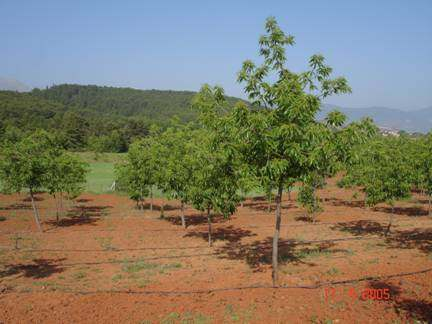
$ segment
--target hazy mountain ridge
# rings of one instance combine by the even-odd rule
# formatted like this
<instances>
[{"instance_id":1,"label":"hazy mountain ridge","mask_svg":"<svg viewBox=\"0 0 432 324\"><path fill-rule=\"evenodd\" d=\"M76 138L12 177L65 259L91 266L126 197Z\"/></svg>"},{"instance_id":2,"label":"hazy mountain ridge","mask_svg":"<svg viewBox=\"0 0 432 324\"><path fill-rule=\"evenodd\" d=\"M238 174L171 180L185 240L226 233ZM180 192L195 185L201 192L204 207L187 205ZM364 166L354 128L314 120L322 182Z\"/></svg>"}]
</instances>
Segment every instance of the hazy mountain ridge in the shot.
<instances>
[{"instance_id":1,"label":"hazy mountain ridge","mask_svg":"<svg viewBox=\"0 0 432 324\"><path fill-rule=\"evenodd\" d=\"M195 118L195 114L190 108L190 103L196 92L190 91L158 90L147 90L89 85L64 84L54 86L41 90L34 90L30 93L35 96L53 102L61 103L67 110L84 109L95 114L102 114L126 116L144 116L150 120L164 121L177 114L182 121L189 121ZM323 118L330 110L337 109L346 114L350 122L366 117L371 117L378 126L386 127L413 132L428 133L432 128L432 107L410 111L406 111L385 107L350 108L329 104L323 104L322 109L318 115L319 120ZM0 89L22 92L31 90L26 85L16 80L0 77ZM232 104L241 99L233 97L227 97L228 101Z\"/></svg>"},{"instance_id":2,"label":"hazy mountain ridge","mask_svg":"<svg viewBox=\"0 0 432 324\"><path fill-rule=\"evenodd\" d=\"M31 90L31 88L25 84L17 80L10 78L8 78L0 77L0 90L11 91L26 92Z\"/></svg>"},{"instance_id":3,"label":"hazy mountain ridge","mask_svg":"<svg viewBox=\"0 0 432 324\"><path fill-rule=\"evenodd\" d=\"M365 117L371 117L378 126L388 127L400 130L404 130L410 132L417 132L428 133L432 128L432 106L427 108L410 111L405 111L397 109L382 107L354 108L342 107L329 104L324 104L319 114L319 118L324 118L327 113L332 110L337 109L344 113L348 117L349 121L355 121Z\"/></svg>"}]
</instances>

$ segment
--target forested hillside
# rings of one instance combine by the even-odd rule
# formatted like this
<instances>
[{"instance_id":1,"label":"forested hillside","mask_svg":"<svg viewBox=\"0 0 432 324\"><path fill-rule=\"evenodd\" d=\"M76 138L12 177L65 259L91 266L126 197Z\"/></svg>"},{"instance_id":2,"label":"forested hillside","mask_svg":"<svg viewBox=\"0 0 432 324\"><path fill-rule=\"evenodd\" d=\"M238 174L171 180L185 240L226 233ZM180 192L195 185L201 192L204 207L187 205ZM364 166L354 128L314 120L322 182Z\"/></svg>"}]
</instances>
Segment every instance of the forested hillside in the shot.
<instances>
[{"instance_id":1,"label":"forested hillside","mask_svg":"<svg viewBox=\"0 0 432 324\"><path fill-rule=\"evenodd\" d=\"M147 136L150 127L154 124L165 128L175 116L182 122L188 122L195 119L196 113L190 106L191 101L195 93L187 91L140 90L129 88L104 87L91 85L81 85L63 84L44 89L35 89L29 93L20 93L8 91L0 91L0 135L3 141L8 139L13 140L21 135L39 128L52 131L60 138L65 148L77 150L89 149L99 151L124 152L134 138ZM231 106L240 99L229 97L228 101Z\"/></svg>"}]
</instances>

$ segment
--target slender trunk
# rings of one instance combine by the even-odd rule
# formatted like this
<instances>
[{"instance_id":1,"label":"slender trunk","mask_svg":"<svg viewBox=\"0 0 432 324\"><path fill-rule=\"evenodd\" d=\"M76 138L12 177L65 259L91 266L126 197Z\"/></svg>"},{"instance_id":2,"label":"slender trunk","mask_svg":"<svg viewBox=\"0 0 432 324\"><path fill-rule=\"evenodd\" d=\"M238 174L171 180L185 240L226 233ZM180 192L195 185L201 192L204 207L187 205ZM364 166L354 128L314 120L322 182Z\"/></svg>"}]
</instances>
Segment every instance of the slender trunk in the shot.
<instances>
[{"instance_id":1,"label":"slender trunk","mask_svg":"<svg viewBox=\"0 0 432 324\"><path fill-rule=\"evenodd\" d=\"M212 231L211 222L210 207L207 207L207 213L208 229L208 241L209 247L212 247Z\"/></svg>"},{"instance_id":2,"label":"slender trunk","mask_svg":"<svg viewBox=\"0 0 432 324\"><path fill-rule=\"evenodd\" d=\"M428 204L428 212L429 216L432 216L432 207L431 209L432 201L431 203L432 198L432 194L429 195Z\"/></svg>"},{"instance_id":3,"label":"slender trunk","mask_svg":"<svg viewBox=\"0 0 432 324\"><path fill-rule=\"evenodd\" d=\"M316 217L318 202L318 198L316 192L316 188L314 185L313 190L313 207L312 216L313 222L315 225L316 221Z\"/></svg>"},{"instance_id":4,"label":"slender trunk","mask_svg":"<svg viewBox=\"0 0 432 324\"><path fill-rule=\"evenodd\" d=\"M30 188L30 195L33 209L34 213L35 220L39 231L42 232L42 228L40 222L39 215L35 202L33 192Z\"/></svg>"},{"instance_id":5,"label":"slender trunk","mask_svg":"<svg viewBox=\"0 0 432 324\"><path fill-rule=\"evenodd\" d=\"M271 191L270 194L268 196L268 206L267 210L269 214L271 212L271 208L272 196Z\"/></svg>"},{"instance_id":6,"label":"slender trunk","mask_svg":"<svg viewBox=\"0 0 432 324\"><path fill-rule=\"evenodd\" d=\"M59 225L59 204L58 197L54 194L53 196L55 201L56 209L56 224Z\"/></svg>"},{"instance_id":7,"label":"slender trunk","mask_svg":"<svg viewBox=\"0 0 432 324\"><path fill-rule=\"evenodd\" d=\"M164 219L164 202L162 202L160 212L160 218L163 219Z\"/></svg>"},{"instance_id":8,"label":"slender trunk","mask_svg":"<svg viewBox=\"0 0 432 324\"><path fill-rule=\"evenodd\" d=\"M386 237L390 233L391 227L393 221L394 213L394 206L391 206L391 213L389 217L389 223L386 230L385 235Z\"/></svg>"},{"instance_id":9,"label":"slender trunk","mask_svg":"<svg viewBox=\"0 0 432 324\"><path fill-rule=\"evenodd\" d=\"M184 211L184 202L181 202L181 220L182 226L185 230L186 226Z\"/></svg>"},{"instance_id":10,"label":"slender trunk","mask_svg":"<svg viewBox=\"0 0 432 324\"><path fill-rule=\"evenodd\" d=\"M150 191L150 211L153 211L153 189L151 186Z\"/></svg>"},{"instance_id":11,"label":"slender trunk","mask_svg":"<svg viewBox=\"0 0 432 324\"><path fill-rule=\"evenodd\" d=\"M291 189L288 189L288 199L291 203Z\"/></svg>"},{"instance_id":12,"label":"slender trunk","mask_svg":"<svg viewBox=\"0 0 432 324\"><path fill-rule=\"evenodd\" d=\"M278 189L278 193L276 197L276 202L275 225L275 229L273 238L272 253L272 276L273 286L276 287L278 283L278 247L280 231L281 221L281 203L282 199L283 187L280 182Z\"/></svg>"},{"instance_id":13,"label":"slender trunk","mask_svg":"<svg viewBox=\"0 0 432 324\"><path fill-rule=\"evenodd\" d=\"M243 203L243 199L240 204L240 205L242 209L244 204Z\"/></svg>"},{"instance_id":14,"label":"slender trunk","mask_svg":"<svg viewBox=\"0 0 432 324\"><path fill-rule=\"evenodd\" d=\"M367 193L366 191L364 201L364 205L365 209L367 209L368 211L367 198L368 197Z\"/></svg>"},{"instance_id":15,"label":"slender trunk","mask_svg":"<svg viewBox=\"0 0 432 324\"><path fill-rule=\"evenodd\" d=\"M64 213L63 208L63 194L64 193L60 192L60 214L62 217Z\"/></svg>"}]
</instances>

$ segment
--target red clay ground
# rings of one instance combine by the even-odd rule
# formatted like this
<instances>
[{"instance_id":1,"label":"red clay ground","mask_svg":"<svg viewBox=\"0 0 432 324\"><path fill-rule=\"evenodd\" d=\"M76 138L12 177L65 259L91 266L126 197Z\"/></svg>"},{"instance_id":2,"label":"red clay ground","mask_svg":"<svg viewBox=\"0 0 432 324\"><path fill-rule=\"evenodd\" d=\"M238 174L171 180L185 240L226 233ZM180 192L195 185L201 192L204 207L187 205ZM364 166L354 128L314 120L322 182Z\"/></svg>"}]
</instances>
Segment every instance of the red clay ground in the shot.
<instances>
[{"instance_id":1,"label":"red clay ground","mask_svg":"<svg viewBox=\"0 0 432 324\"><path fill-rule=\"evenodd\" d=\"M164 220L159 219L159 211L140 211L133 209L134 204L125 197L110 195L82 195L77 207L69 207L68 215L56 227L53 200L46 195L38 195L45 232L37 234L29 202L24 195L0 196L0 215L7 219L0 222L0 323L78 323L211 323L232 322L257 323L396 323L432 321L432 218L427 216L425 197L415 196L411 200L398 204L396 220L391 235L386 238L382 235L390 211L384 205L367 211L358 200L351 200L352 193L331 186L320 192L325 208L314 225L303 219L303 211L293 203L284 198L281 243L280 289L271 288L270 263L274 216L268 213L266 201L250 199L229 221L216 217L214 227L216 241L213 248L207 247L207 221L191 208L187 210L188 229L183 230L179 224L179 203L169 201ZM388 288L389 300L362 299L361 293L368 288L381 292ZM154 203L160 207L160 200Z\"/></svg>"}]
</instances>

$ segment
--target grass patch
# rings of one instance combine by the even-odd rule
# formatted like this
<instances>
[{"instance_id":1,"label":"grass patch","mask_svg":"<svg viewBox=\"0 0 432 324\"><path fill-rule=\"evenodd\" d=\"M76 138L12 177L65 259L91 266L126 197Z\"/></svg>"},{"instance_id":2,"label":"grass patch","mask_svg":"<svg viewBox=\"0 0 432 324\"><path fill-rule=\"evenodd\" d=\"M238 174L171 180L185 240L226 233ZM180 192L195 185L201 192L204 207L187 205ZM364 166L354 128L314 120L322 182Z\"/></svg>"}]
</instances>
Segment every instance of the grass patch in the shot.
<instances>
[{"instance_id":1,"label":"grass patch","mask_svg":"<svg viewBox=\"0 0 432 324\"><path fill-rule=\"evenodd\" d=\"M122 266L122 270L125 272L130 273L136 273L145 270L149 270L155 272L163 273L168 270L181 268L183 264L179 263L162 264L154 263L149 263L143 260L139 260L134 262L124 261Z\"/></svg>"},{"instance_id":2,"label":"grass patch","mask_svg":"<svg viewBox=\"0 0 432 324\"><path fill-rule=\"evenodd\" d=\"M244 309L240 309L236 311L233 306L234 305L228 304L225 309L224 322L235 322L248 323L252 320L256 307L253 303L248 307Z\"/></svg>"},{"instance_id":3,"label":"grass patch","mask_svg":"<svg viewBox=\"0 0 432 324\"><path fill-rule=\"evenodd\" d=\"M296 252L296 257L300 259L313 258L324 256L328 257L334 253L333 251L327 249L323 249L319 247L315 248L308 249L310 248L299 250L301 251Z\"/></svg>"},{"instance_id":4,"label":"grass patch","mask_svg":"<svg viewBox=\"0 0 432 324\"><path fill-rule=\"evenodd\" d=\"M181 314L176 312L172 312L163 318L160 322L162 324L167 324L182 323L187 324L185 323L204 324L211 323L211 318L199 313L185 312L187 313Z\"/></svg>"},{"instance_id":5,"label":"grass patch","mask_svg":"<svg viewBox=\"0 0 432 324\"><path fill-rule=\"evenodd\" d=\"M98 194L99 193L104 193L110 191L110 188L115 179L114 163L110 162L94 162L90 164L89 172L87 176L87 181L85 191Z\"/></svg>"},{"instance_id":6,"label":"grass patch","mask_svg":"<svg viewBox=\"0 0 432 324\"><path fill-rule=\"evenodd\" d=\"M75 273L71 276L76 280L80 280L83 279L87 277L87 274L85 272L81 271Z\"/></svg>"},{"instance_id":7,"label":"grass patch","mask_svg":"<svg viewBox=\"0 0 432 324\"><path fill-rule=\"evenodd\" d=\"M105 251L115 250L115 248L112 243L112 237L98 237L100 238L95 238L97 242L98 242L102 249L107 250Z\"/></svg>"},{"instance_id":8,"label":"grass patch","mask_svg":"<svg viewBox=\"0 0 432 324\"><path fill-rule=\"evenodd\" d=\"M123 280L123 276L120 274L116 274L112 276L112 280L113 282L117 282L121 280L122 278Z\"/></svg>"},{"instance_id":9,"label":"grass patch","mask_svg":"<svg viewBox=\"0 0 432 324\"><path fill-rule=\"evenodd\" d=\"M340 270L334 267L330 268L326 273L331 276L336 275L340 273Z\"/></svg>"}]
</instances>

